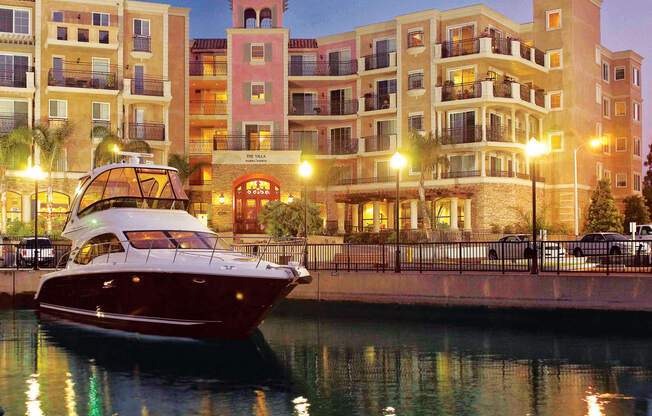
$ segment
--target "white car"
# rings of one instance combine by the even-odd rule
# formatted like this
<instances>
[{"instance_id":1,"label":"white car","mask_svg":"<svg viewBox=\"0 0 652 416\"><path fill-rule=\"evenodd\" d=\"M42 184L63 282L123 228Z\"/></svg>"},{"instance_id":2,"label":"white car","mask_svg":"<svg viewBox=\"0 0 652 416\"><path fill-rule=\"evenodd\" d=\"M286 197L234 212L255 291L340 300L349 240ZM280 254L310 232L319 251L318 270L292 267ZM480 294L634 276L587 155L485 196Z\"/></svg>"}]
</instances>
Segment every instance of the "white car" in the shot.
<instances>
[{"instance_id":1,"label":"white car","mask_svg":"<svg viewBox=\"0 0 652 416\"><path fill-rule=\"evenodd\" d=\"M497 241L489 243L488 250L488 256L490 260L497 260L502 258L509 259L516 259L531 258L533 253L532 243L530 234L511 234L505 236ZM544 252L544 256L549 258L564 257L566 252L563 246L556 242L551 242L543 241ZM538 240L536 248L541 249L541 244Z\"/></svg>"}]
</instances>

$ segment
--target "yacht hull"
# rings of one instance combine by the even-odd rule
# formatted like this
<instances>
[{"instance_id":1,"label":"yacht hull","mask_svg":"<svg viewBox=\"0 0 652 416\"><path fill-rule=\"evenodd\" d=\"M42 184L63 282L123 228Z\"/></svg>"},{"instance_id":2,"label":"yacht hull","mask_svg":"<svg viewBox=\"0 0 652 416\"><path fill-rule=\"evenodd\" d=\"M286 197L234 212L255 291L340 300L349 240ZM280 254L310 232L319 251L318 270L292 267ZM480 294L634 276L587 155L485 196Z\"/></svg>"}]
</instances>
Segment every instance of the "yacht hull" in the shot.
<instances>
[{"instance_id":1,"label":"yacht hull","mask_svg":"<svg viewBox=\"0 0 652 416\"><path fill-rule=\"evenodd\" d=\"M248 338L254 331L274 305L290 293L297 283L293 278L243 277L186 273L167 273L160 271L142 272L111 272L87 274L63 274L49 279L43 283L36 300L41 311L75 321L100 327L154 335L201 338Z\"/></svg>"}]
</instances>

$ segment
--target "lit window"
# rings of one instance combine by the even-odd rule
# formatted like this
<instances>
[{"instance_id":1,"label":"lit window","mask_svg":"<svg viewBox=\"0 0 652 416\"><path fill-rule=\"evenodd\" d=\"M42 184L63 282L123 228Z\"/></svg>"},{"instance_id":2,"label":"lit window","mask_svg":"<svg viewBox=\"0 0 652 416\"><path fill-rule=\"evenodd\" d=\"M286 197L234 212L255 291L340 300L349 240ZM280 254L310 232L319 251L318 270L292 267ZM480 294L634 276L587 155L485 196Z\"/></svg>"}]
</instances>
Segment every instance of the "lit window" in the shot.
<instances>
[{"instance_id":1,"label":"lit window","mask_svg":"<svg viewBox=\"0 0 652 416\"><path fill-rule=\"evenodd\" d=\"M556 68L561 68L562 66L562 53L559 49L558 51L553 51L549 53L549 66L551 69Z\"/></svg>"},{"instance_id":2,"label":"lit window","mask_svg":"<svg viewBox=\"0 0 652 416\"><path fill-rule=\"evenodd\" d=\"M638 121L640 121L640 103L633 103L633 120Z\"/></svg>"},{"instance_id":3,"label":"lit window","mask_svg":"<svg viewBox=\"0 0 652 416\"><path fill-rule=\"evenodd\" d=\"M638 68L633 68L633 74L632 72L633 80L633 85L638 86L640 86L640 69Z\"/></svg>"},{"instance_id":4,"label":"lit window","mask_svg":"<svg viewBox=\"0 0 652 416\"><path fill-rule=\"evenodd\" d=\"M550 109L561 109L562 107L562 93L560 92L552 92L550 95Z\"/></svg>"},{"instance_id":5,"label":"lit window","mask_svg":"<svg viewBox=\"0 0 652 416\"><path fill-rule=\"evenodd\" d=\"M64 119L67 118L67 100L58 100L50 99L49 102L49 118L60 118Z\"/></svg>"},{"instance_id":6,"label":"lit window","mask_svg":"<svg viewBox=\"0 0 652 416\"><path fill-rule=\"evenodd\" d=\"M614 79L617 81L626 79L625 78L625 67L616 67L614 71Z\"/></svg>"},{"instance_id":7,"label":"lit window","mask_svg":"<svg viewBox=\"0 0 652 416\"><path fill-rule=\"evenodd\" d=\"M624 116L626 113L626 104L624 101L620 101L615 103L614 111L614 115L617 116Z\"/></svg>"},{"instance_id":8,"label":"lit window","mask_svg":"<svg viewBox=\"0 0 652 416\"><path fill-rule=\"evenodd\" d=\"M265 84L263 83L252 83L251 86L251 101L264 101L265 97Z\"/></svg>"},{"instance_id":9,"label":"lit window","mask_svg":"<svg viewBox=\"0 0 652 416\"><path fill-rule=\"evenodd\" d=\"M556 151L563 150L563 134L561 133L551 133L550 136L550 150L552 151Z\"/></svg>"},{"instance_id":10,"label":"lit window","mask_svg":"<svg viewBox=\"0 0 652 416\"><path fill-rule=\"evenodd\" d=\"M264 61L264 44L252 44L251 47L251 61L258 62Z\"/></svg>"},{"instance_id":11,"label":"lit window","mask_svg":"<svg viewBox=\"0 0 652 416\"><path fill-rule=\"evenodd\" d=\"M626 151L627 147L627 138L625 137L620 137L616 139L616 152L622 152Z\"/></svg>"},{"instance_id":12,"label":"lit window","mask_svg":"<svg viewBox=\"0 0 652 416\"><path fill-rule=\"evenodd\" d=\"M619 188L623 188L627 187L627 175L624 173L620 173L616 174L616 187Z\"/></svg>"},{"instance_id":13,"label":"lit window","mask_svg":"<svg viewBox=\"0 0 652 416\"><path fill-rule=\"evenodd\" d=\"M602 65L602 77L603 81L608 82L609 82L610 72L610 67L608 63L603 62Z\"/></svg>"},{"instance_id":14,"label":"lit window","mask_svg":"<svg viewBox=\"0 0 652 416\"><path fill-rule=\"evenodd\" d=\"M611 102L609 98L603 97L603 117L608 118L610 117L610 110Z\"/></svg>"},{"instance_id":15,"label":"lit window","mask_svg":"<svg viewBox=\"0 0 652 416\"><path fill-rule=\"evenodd\" d=\"M634 173L633 176L633 185L634 191L640 191L641 189L641 176L638 174Z\"/></svg>"},{"instance_id":16,"label":"lit window","mask_svg":"<svg viewBox=\"0 0 652 416\"><path fill-rule=\"evenodd\" d=\"M606 136L602 138L602 147L603 153L610 153L611 151L611 140L609 136Z\"/></svg>"},{"instance_id":17,"label":"lit window","mask_svg":"<svg viewBox=\"0 0 652 416\"><path fill-rule=\"evenodd\" d=\"M558 10L547 11L546 14L546 26L547 30L551 30L558 29L561 27L561 9L556 9Z\"/></svg>"},{"instance_id":18,"label":"lit window","mask_svg":"<svg viewBox=\"0 0 652 416\"><path fill-rule=\"evenodd\" d=\"M424 31L421 30L417 31L412 31L408 33L408 48L425 46L424 45L423 40L423 32Z\"/></svg>"}]
</instances>

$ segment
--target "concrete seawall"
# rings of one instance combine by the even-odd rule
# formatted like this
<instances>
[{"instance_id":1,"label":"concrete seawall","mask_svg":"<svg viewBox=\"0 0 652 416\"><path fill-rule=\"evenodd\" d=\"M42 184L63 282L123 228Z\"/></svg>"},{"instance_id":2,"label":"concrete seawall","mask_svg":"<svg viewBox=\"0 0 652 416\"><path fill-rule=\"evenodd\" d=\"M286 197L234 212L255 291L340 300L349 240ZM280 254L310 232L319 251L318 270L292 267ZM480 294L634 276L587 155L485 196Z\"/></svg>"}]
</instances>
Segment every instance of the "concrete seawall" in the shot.
<instances>
[{"instance_id":1,"label":"concrete seawall","mask_svg":"<svg viewBox=\"0 0 652 416\"><path fill-rule=\"evenodd\" d=\"M444 273L410 273L340 272L335 274L330 272L313 272L312 284L298 286L290 295L289 299L341 302L365 302L363 303L443 306L542 309L562 309L652 312L652 275L590 275L582 274L560 275L542 275L535 277L525 273L513 274L470 273L466 274ZM0 304L4 306L15 304L29 305L38 287L40 276L51 271L3 270L0 274Z\"/></svg>"}]
</instances>

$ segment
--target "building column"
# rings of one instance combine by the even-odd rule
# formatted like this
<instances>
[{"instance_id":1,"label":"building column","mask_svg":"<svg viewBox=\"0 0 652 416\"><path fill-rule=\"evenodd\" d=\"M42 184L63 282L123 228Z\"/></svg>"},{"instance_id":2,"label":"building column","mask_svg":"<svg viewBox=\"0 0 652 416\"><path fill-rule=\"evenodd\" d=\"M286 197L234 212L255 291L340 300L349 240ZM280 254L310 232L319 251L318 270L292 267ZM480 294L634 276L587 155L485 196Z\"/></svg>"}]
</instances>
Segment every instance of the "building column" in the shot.
<instances>
[{"instance_id":1,"label":"building column","mask_svg":"<svg viewBox=\"0 0 652 416\"><path fill-rule=\"evenodd\" d=\"M22 211L21 213L23 222L28 222L32 220L33 220L33 212L31 212L31 194L27 193L26 194L22 194Z\"/></svg>"},{"instance_id":2,"label":"building column","mask_svg":"<svg viewBox=\"0 0 652 416\"><path fill-rule=\"evenodd\" d=\"M485 151L481 151L480 154L480 175L481 177L485 177L486 175L486 160L485 162L486 157L486 153Z\"/></svg>"},{"instance_id":3,"label":"building column","mask_svg":"<svg viewBox=\"0 0 652 416\"><path fill-rule=\"evenodd\" d=\"M513 173L516 178L518 171L516 152L512 152L511 154L512 164Z\"/></svg>"},{"instance_id":4,"label":"building column","mask_svg":"<svg viewBox=\"0 0 652 416\"><path fill-rule=\"evenodd\" d=\"M451 197L450 200L450 226L451 230L458 230L458 198L456 197Z\"/></svg>"},{"instance_id":5,"label":"building column","mask_svg":"<svg viewBox=\"0 0 652 416\"><path fill-rule=\"evenodd\" d=\"M524 115L524 119L526 136L526 143L529 142L530 138L530 133L529 116L526 112Z\"/></svg>"},{"instance_id":6,"label":"building column","mask_svg":"<svg viewBox=\"0 0 652 416\"><path fill-rule=\"evenodd\" d=\"M387 202L386 207L387 205L387 214L388 220L387 228L390 229L390 228L395 230L396 229L395 224L395 214L394 216L395 210L395 203L393 202Z\"/></svg>"},{"instance_id":7,"label":"building column","mask_svg":"<svg viewBox=\"0 0 652 416\"><path fill-rule=\"evenodd\" d=\"M441 137L442 135L442 113L441 111L437 111L437 131L438 137Z\"/></svg>"},{"instance_id":8,"label":"building column","mask_svg":"<svg viewBox=\"0 0 652 416\"><path fill-rule=\"evenodd\" d=\"M512 107L511 110L511 121L512 119L511 126L511 132L512 142L515 142L516 140L516 111L514 107Z\"/></svg>"},{"instance_id":9,"label":"building column","mask_svg":"<svg viewBox=\"0 0 652 416\"><path fill-rule=\"evenodd\" d=\"M481 113L482 129L482 141L485 142L487 141L487 113L486 109L487 110L486 106L482 106L481 109L482 115Z\"/></svg>"},{"instance_id":10,"label":"building column","mask_svg":"<svg viewBox=\"0 0 652 416\"><path fill-rule=\"evenodd\" d=\"M467 231L471 231L472 229L471 220L472 222L471 209L471 199L469 198L464 200L464 230Z\"/></svg>"},{"instance_id":11,"label":"building column","mask_svg":"<svg viewBox=\"0 0 652 416\"><path fill-rule=\"evenodd\" d=\"M374 200L373 205L373 229L376 233L380 231L380 202Z\"/></svg>"},{"instance_id":12,"label":"building column","mask_svg":"<svg viewBox=\"0 0 652 416\"><path fill-rule=\"evenodd\" d=\"M338 233L342 234L345 233L345 224L346 204L344 203L337 203L337 217Z\"/></svg>"},{"instance_id":13,"label":"building column","mask_svg":"<svg viewBox=\"0 0 652 416\"><path fill-rule=\"evenodd\" d=\"M351 206L352 212L352 232L359 232L359 221L358 212L359 208L358 204L354 204Z\"/></svg>"},{"instance_id":14,"label":"building column","mask_svg":"<svg viewBox=\"0 0 652 416\"><path fill-rule=\"evenodd\" d=\"M411 229L418 229L418 200L410 200L410 221Z\"/></svg>"}]
</instances>

